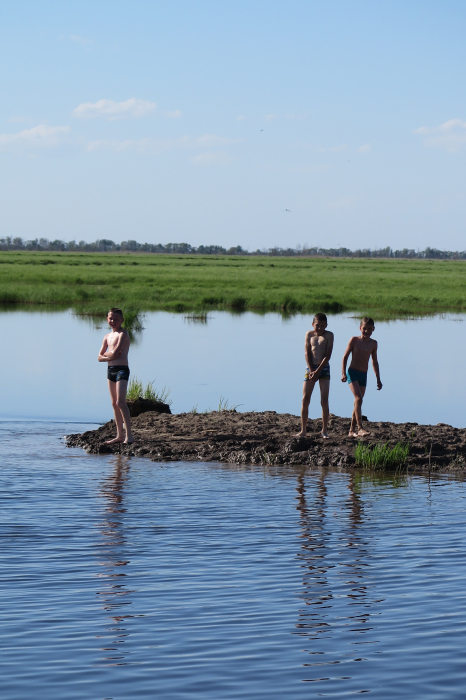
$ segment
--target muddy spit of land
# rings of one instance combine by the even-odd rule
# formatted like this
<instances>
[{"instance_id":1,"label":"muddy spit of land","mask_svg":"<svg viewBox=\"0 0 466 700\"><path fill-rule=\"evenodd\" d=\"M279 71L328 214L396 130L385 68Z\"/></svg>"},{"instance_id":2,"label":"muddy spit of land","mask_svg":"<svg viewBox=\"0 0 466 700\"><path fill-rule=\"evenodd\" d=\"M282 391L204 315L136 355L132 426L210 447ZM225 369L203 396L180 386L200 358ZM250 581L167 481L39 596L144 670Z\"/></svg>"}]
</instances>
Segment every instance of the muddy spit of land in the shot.
<instances>
[{"instance_id":1,"label":"muddy spit of land","mask_svg":"<svg viewBox=\"0 0 466 700\"><path fill-rule=\"evenodd\" d=\"M130 456L146 457L157 462L180 461L194 461L248 464L297 464L321 467L354 468L356 439L348 437L349 419L331 415L329 425L329 439L323 440L320 434L322 425L320 420L309 420L307 438L294 437L300 426L300 417L289 414L279 414L274 411L241 413L234 411L170 414L151 411L143 413L132 419L135 443L131 445L106 445L105 441L115 437L115 425L113 420L95 430L68 436L67 443L69 447L81 447L93 454L121 453ZM366 444L387 443L393 447L397 442L410 443L410 452L406 467L409 472L446 471L466 471L466 429L459 429L445 424L429 425L367 421L364 426L372 433L363 440Z\"/></svg>"}]
</instances>

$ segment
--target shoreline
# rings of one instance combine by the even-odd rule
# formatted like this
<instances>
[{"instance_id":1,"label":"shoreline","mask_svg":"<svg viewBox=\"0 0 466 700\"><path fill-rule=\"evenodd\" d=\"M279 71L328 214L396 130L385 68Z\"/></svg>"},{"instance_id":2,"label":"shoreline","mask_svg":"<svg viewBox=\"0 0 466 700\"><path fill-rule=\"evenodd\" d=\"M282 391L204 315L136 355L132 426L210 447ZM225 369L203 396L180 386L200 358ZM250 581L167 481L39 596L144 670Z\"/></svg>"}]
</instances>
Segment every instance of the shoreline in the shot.
<instances>
[{"instance_id":1,"label":"shoreline","mask_svg":"<svg viewBox=\"0 0 466 700\"><path fill-rule=\"evenodd\" d=\"M150 411L143 413L131 420L135 442L131 445L116 444L107 446L104 441L115 437L115 425L113 420L95 430L66 436L67 447L80 447L93 454L123 454L129 456L144 457L156 462L190 461L219 462L252 465L298 465L320 467L336 467L344 470L357 468L354 455L358 442L371 445L388 443L391 448L398 442L411 445L406 465L397 470L403 473L466 473L466 428L455 428L446 424L422 425L415 423L365 422L364 425L372 434L359 440L348 437L350 419L331 414L329 424L329 440L320 438L321 419L308 420L308 436L297 438L292 435L299 430L300 417L289 414L279 414L273 411L240 413L232 410L223 412L167 414Z\"/></svg>"}]
</instances>

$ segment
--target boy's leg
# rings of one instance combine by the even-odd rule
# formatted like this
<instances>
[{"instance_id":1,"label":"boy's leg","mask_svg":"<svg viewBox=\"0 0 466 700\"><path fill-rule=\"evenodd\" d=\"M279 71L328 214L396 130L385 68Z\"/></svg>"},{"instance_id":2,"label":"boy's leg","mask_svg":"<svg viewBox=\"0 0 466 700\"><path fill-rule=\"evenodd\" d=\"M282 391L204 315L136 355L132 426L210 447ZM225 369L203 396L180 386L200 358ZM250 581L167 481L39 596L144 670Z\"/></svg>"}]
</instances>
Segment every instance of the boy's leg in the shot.
<instances>
[{"instance_id":1,"label":"boy's leg","mask_svg":"<svg viewBox=\"0 0 466 700\"><path fill-rule=\"evenodd\" d=\"M128 381L126 380L120 380L116 382L117 400L117 406L123 419L126 435L124 442L129 443L135 442L131 432L130 415L126 400Z\"/></svg>"},{"instance_id":2,"label":"boy's leg","mask_svg":"<svg viewBox=\"0 0 466 700\"><path fill-rule=\"evenodd\" d=\"M328 399L329 395L330 381L328 378L319 379L321 397L322 415L322 437L328 438L328 431L329 409L329 403Z\"/></svg>"},{"instance_id":3,"label":"boy's leg","mask_svg":"<svg viewBox=\"0 0 466 700\"><path fill-rule=\"evenodd\" d=\"M308 410L312 393L315 385L315 381L309 380L304 381L303 388L303 395L301 413L301 431L294 437L305 437L307 433Z\"/></svg>"},{"instance_id":4,"label":"boy's leg","mask_svg":"<svg viewBox=\"0 0 466 700\"><path fill-rule=\"evenodd\" d=\"M354 404L350 428L349 435L353 437L356 436L363 436L369 434L369 432L364 430L362 424L362 406L363 398L365 393L366 387L362 386L357 382L351 382L349 386L354 396Z\"/></svg>"},{"instance_id":5,"label":"boy's leg","mask_svg":"<svg viewBox=\"0 0 466 700\"><path fill-rule=\"evenodd\" d=\"M123 420L121 412L118 406L117 399L117 385L118 383L108 380L108 384L109 390L111 397L112 405L114 412L115 420L117 431L117 436L113 439L105 442L109 444L116 442L123 442L124 438L123 429Z\"/></svg>"}]
</instances>

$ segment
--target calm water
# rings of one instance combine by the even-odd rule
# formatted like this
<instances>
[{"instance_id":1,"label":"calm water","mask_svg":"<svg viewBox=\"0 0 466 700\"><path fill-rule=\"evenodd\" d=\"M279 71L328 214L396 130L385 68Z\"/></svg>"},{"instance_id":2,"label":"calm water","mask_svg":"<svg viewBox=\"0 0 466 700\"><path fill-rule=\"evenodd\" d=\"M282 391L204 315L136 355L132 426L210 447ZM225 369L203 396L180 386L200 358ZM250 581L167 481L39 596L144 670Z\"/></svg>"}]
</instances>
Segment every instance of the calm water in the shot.
<instances>
[{"instance_id":1,"label":"calm water","mask_svg":"<svg viewBox=\"0 0 466 700\"><path fill-rule=\"evenodd\" d=\"M182 316L159 312L146 315L145 329L130 351L131 371L145 382L155 380L155 387L170 386L174 412L188 411L195 405L200 410L218 407L220 396L228 399L231 405L240 404L239 410L272 410L299 415L304 371L304 336L313 321L309 315L283 319L278 314L233 316L227 313L214 312L206 325L189 323ZM0 416L22 418L45 418L106 421L112 417L106 382L106 369L96 358L106 329L104 321L94 325L89 319L83 321L69 312L31 313L0 313L3 337L7 339L2 348L3 373ZM374 336L379 342L379 354L383 391L376 392L374 373L370 370L363 412L372 420L408 421L433 424L444 422L460 427L466 426L465 402L466 378L464 359L466 344L466 316L457 315L419 320L377 323ZM329 317L329 328L335 332L335 349L331 364L330 409L337 415L350 416L353 402L349 388L340 382L342 357L349 338L358 333L359 321L344 314ZM311 403L310 417L319 417L320 407L317 395Z\"/></svg>"},{"instance_id":2,"label":"calm water","mask_svg":"<svg viewBox=\"0 0 466 700\"><path fill-rule=\"evenodd\" d=\"M1 503L0 595L1 653L1 698L137 698L190 699L343 697L370 691L375 698L463 698L466 679L465 486L460 480L412 478L371 480L337 473L206 464L154 464L146 460L91 455L64 447L62 435L94 427L89 422L111 418L104 367L95 360L106 328L67 312L37 313L2 313L3 351L0 493ZM213 313L206 326L189 323L180 316L158 313L146 315L145 329L131 349L131 370L143 380L170 387L174 412L217 407L221 395L242 409L299 412L303 372L303 339L312 319ZM371 419L464 425L466 325L462 316L376 324L384 389L379 393L371 376L363 410ZM357 320L343 314L329 319L336 338L332 368L331 411L349 416L352 403L348 388L339 382L339 366L347 340L358 328ZM311 416L319 415L318 400L312 401Z\"/></svg>"},{"instance_id":3,"label":"calm water","mask_svg":"<svg viewBox=\"0 0 466 700\"><path fill-rule=\"evenodd\" d=\"M85 429L88 425L8 421L1 423L2 459L0 494L2 501L2 546L0 552L2 654L0 658L2 698L224 698L338 698L369 691L377 698L463 698L466 679L465 509L466 486L459 480L414 478L370 480L342 474L284 469L275 471L214 464L156 464L140 459L88 455L79 450L67 450L59 438L65 433Z\"/></svg>"}]
</instances>

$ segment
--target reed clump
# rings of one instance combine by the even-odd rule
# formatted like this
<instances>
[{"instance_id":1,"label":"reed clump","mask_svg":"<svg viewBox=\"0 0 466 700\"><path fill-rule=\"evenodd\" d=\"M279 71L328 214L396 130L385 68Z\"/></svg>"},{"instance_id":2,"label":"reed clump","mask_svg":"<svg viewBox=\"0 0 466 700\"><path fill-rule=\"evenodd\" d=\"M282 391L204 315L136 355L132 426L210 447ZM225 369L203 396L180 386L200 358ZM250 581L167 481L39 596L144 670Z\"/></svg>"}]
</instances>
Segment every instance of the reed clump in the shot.
<instances>
[{"instance_id":1,"label":"reed clump","mask_svg":"<svg viewBox=\"0 0 466 700\"><path fill-rule=\"evenodd\" d=\"M394 469L398 470L405 466L408 458L410 449L409 444L396 443L394 447L390 447L388 443L371 445L359 442L355 450L355 458L357 466L363 467L366 470L377 471Z\"/></svg>"},{"instance_id":2,"label":"reed clump","mask_svg":"<svg viewBox=\"0 0 466 700\"><path fill-rule=\"evenodd\" d=\"M164 387L160 390L155 389L154 386L155 380L149 382L144 386L143 382L138 379L136 375L129 380L127 395L127 400L134 401L140 398L170 405L173 403L169 398L171 392L169 388Z\"/></svg>"}]
</instances>

